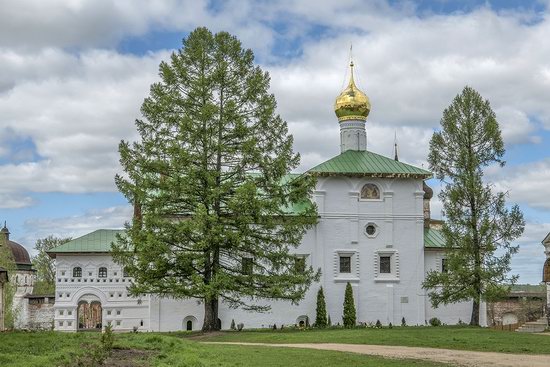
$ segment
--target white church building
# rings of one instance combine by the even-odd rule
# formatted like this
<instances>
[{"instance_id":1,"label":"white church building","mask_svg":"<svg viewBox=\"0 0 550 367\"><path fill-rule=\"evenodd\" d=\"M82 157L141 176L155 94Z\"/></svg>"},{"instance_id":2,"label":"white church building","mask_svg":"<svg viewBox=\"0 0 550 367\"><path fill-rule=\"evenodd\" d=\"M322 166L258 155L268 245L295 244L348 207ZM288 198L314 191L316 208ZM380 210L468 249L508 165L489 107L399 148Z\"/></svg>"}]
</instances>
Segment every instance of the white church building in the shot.
<instances>
[{"instance_id":1,"label":"white church building","mask_svg":"<svg viewBox=\"0 0 550 367\"><path fill-rule=\"evenodd\" d=\"M312 285L302 301L297 306L285 301L271 302L271 311L266 313L249 312L220 305L219 316L222 329L229 329L232 320L246 328L263 328L275 324L288 326L315 319L316 293L321 285L324 289L328 312L333 324L342 323L344 293L347 282L353 286L358 322L377 322L399 325L403 317L408 325L422 325L435 316L448 325L470 320L472 304L467 302L432 308L422 283L429 270L445 271L445 254L442 234L430 217L430 201L434 192L423 182L433 176L430 172L398 161L397 157L388 158L367 150L366 120L370 110L369 98L355 86L352 62L350 83L336 100L335 109L340 127L341 153L305 172L318 178L312 201L318 206L319 222L307 232L295 253L316 269L323 271L320 281ZM126 289L131 279L125 276L124 269L113 261L109 253L111 244L121 230L100 229L51 250L49 254L56 259L57 271L55 310L55 330L76 331L80 329L100 328L110 322L116 330L165 331L202 329L204 306L197 299L175 300L148 295L142 298L129 297ZM487 313L481 310L482 324Z\"/></svg>"}]
</instances>

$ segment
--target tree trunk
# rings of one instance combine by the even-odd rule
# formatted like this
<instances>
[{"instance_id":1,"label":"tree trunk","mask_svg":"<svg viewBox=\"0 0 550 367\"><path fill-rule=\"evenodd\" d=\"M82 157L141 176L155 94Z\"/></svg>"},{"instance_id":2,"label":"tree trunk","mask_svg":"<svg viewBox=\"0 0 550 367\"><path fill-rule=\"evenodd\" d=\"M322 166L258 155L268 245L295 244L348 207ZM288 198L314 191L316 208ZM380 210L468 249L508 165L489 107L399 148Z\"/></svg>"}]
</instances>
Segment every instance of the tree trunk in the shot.
<instances>
[{"instance_id":1,"label":"tree trunk","mask_svg":"<svg viewBox=\"0 0 550 367\"><path fill-rule=\"evenodd\" d=\"M216 331L220 330L220 326L218 322L218 299L207 301L206 299L204 304L205 308L204 322L202 329L203 332L209 332Z\"/></svg>"},{"instance_id":2,"label":"tree trunk","mask_svg":"<svg viewBox=\"0 0 550 367\"><path fill-rule=\"evenodd\" d=\"M479 299L474 299L473 304L471 319L470 324L472 326L479 326L480 306L480 304Z\"/></svg>"}]
</instances>

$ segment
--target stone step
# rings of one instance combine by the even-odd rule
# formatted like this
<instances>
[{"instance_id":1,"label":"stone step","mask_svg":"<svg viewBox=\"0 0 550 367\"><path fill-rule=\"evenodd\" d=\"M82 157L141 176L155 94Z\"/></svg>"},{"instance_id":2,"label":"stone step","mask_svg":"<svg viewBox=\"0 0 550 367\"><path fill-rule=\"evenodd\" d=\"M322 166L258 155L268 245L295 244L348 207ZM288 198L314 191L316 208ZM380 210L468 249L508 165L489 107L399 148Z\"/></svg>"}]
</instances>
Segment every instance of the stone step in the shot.
<instances>
[{"instance_id":1,"label":"stone step","mask_svg":"<svg viewBox=\"0 0 550 367\"><path fill-rule=\"evenodd\" d=\"M519 332L532 333L539 332L543 332L548 326L547 319L544 317L536 321L532 322L528 322L524 324L519 328L515 331Z\"/></svg>"}]
</instances>

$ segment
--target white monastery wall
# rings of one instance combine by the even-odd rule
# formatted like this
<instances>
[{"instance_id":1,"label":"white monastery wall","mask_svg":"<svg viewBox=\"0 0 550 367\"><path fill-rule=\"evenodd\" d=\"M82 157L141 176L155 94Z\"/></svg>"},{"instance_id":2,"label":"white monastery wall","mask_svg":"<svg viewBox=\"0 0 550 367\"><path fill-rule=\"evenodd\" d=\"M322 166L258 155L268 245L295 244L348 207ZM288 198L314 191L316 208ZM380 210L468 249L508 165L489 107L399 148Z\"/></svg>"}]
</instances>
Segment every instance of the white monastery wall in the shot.
<instances>
[{"instance_id":1,"label":"white monastery wall","mask_svg":"<svg viewBox=\"0 0 550 367\"><path fill-rule=\"evenodd\" d=\"M426 300L425 305L425 322L427 323L431 318L436 317L446 324L456 324L461 321L469 324L472 310L472 301L467 301L445 305L441 305L437 308L433 307L430 302L426 291L424 291ZM434 270L440 272L442 271L442 261L445 257L444 251L440 250L425 250L425 269L426 275L429 271ZM486 311L482 311L480 314L480 321L481 325L486 325ZM482 310L484 310L486 306L482 303Z\"/></svg>"},{"instance_id":2,"label":"white monastery wall","mask_svg":"<svg viewBox=\"0 0 550 367\"><path fill-rule=\"evenodd\" d=\"M87 302L100 301L102 308L102 325L107 325L108 321L112 323L114 330L121 331L128 331L136 327L140 330L149 330L149 297L137 298L129 296L126 288L131 278L124 277L123 270L120 266L114 263L110 255L106 254L90 255L86 254L76 255L66 255L58 254L56 264L57 268L55 312L54 326L56 330L65 331L76 331L78 326L77 311L79 302ZM82 277L73 277L73 271L74 267L82 267ZM100 276L99 267L107 267L107 273L105 277Z\"/></svg>"}]
</instances>

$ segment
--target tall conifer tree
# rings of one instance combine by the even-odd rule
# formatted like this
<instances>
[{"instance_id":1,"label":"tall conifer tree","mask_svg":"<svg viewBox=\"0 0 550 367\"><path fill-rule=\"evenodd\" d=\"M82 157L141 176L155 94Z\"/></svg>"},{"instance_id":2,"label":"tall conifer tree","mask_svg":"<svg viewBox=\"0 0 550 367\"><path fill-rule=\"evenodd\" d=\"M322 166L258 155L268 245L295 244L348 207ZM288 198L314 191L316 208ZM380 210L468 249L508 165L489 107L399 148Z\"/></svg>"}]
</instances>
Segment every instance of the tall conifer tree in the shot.
<instances>
[{"instance_id":1,"label":"tall conifer tree","mask_svg":"<svg viewBox=\"0 0 550 367\"><path fill-rule=\"evenodd\" d=\"M437 178L442 181L443 187L439 196L443 203L443 213L446 220L442 230L446 241L446 272L431 271L427 276L423 286L428 289L431 301L434 306L473 299L473 306L470 325L479 325L480 303L506 293L509 285L516 281L516 276L509 276L511 256L519 250L511 243L523 233L524 227L523 216L517 204L508 208L505 203L506 193L494 193L491 185L483 180L484 169L490 165L503 166L504 145L498 123L488 101L483 99L480 94L470 87L465 87L461 94L456 96L451 105L444 111L441 121L442 130L434 133L430 143L429 163Z\"/></svg>"},{"instance_id":2,"label":"tall conifer tree","mask_svg":"<svg viewBox=\"0 0 550 367\"><path fill-rule=\"evenodd\" d=\"M345 296L343 306L343 321L344 327L348 328L352 328L356 326L356 310L354 300L352 285L348 282L345 289Z\"/></svg>"},{"instance_id":3,"label":"tall conifer tree","mask_svg":"<svg viewBox=\"0 0 550 367\"><path fill-rule=\"evenodd\" d=\"M134 280L131 290L134 294L149 293L178 298L200 298L204 304L205 312L203 331L219 330L218 309L220 300L231 306L260 311L269 310L267 299L280 299L295 302L300 300L318 272L311 268L297 270L291 249L298 246L306 230L317 221L316 208L308 200L314 186L313 177L288 175L299 163L299 155L292 152L292 136L288 134L287 124L275 112L276 100L269 90L269 75L253 64L254 58L251 50L244 49L236 38L225 32L214 34L204 28L197 28L183 42L183 47L160 65L161 81L153 85L141 108L143 119L135 121L141 140L133 144L123 141L120 145L120 160L125 173L116 177L117 188L135 205L134 219L127 227L127 236L119 238L113 248L115 260L121 263Z\"/></svg>"},{"instance_id":4,"label":"tall conifer tree","mask_svg":"<svg viewBox=\"0 0 550 367\"><path fill-rule=\"evenodd\" d=\"M327 318L326 303L324 294L323 289L321 286L317 294L316 313L315 326L319 328L325 328L327 325Z\"/></svg>"}]
</instances>

